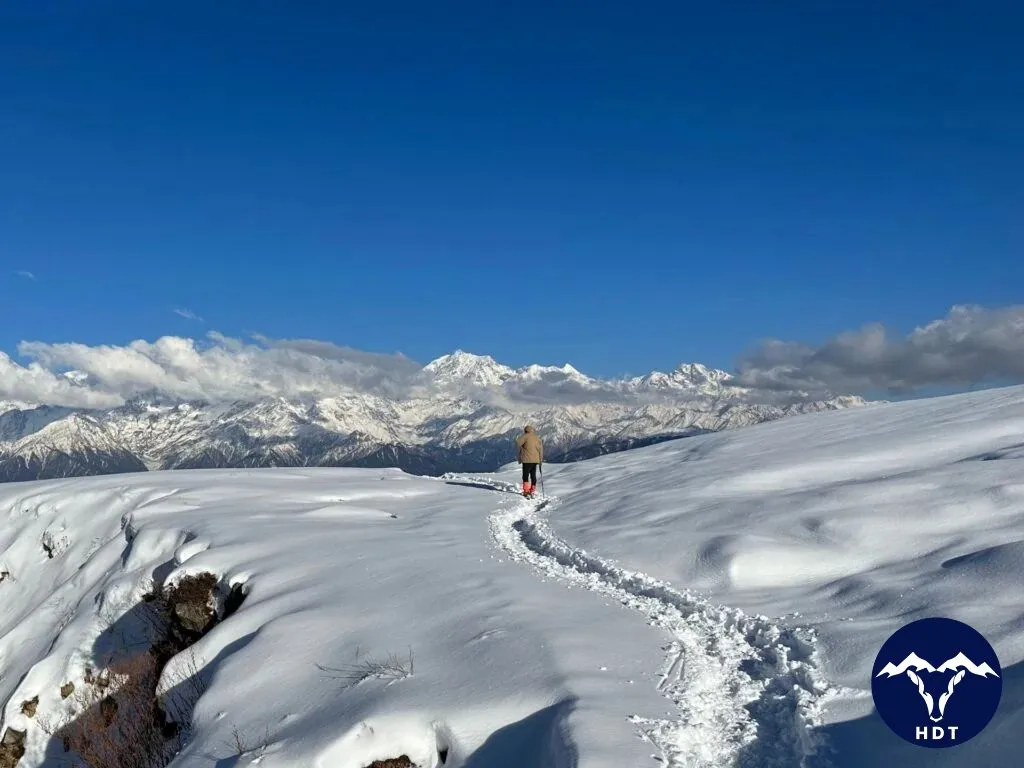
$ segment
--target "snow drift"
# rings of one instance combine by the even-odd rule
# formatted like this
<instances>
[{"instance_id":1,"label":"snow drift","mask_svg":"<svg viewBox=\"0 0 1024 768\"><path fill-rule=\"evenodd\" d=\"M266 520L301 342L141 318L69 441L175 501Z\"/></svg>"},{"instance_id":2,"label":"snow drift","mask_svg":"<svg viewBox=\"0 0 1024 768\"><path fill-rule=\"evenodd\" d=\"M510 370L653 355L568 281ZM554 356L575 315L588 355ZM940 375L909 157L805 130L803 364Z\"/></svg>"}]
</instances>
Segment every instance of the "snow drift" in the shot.
<instances>
[{"instance_id":1,"label":"snow drift","mask_svg":"<svg viewBox=\"0 0 1024 768\"><path fill-rule=\"evenodd\" d=\"M4 732L25 733L20 766L58 765L67 755L40 723L76 716L61 688L87 685L87 671L131 644L133 617L146 594L191 574L213 573L224 590L244 594L243 604L170 662L161 685L198 677L202 691L188 714L190 737L173 764L362 767L404 754L420 766L486 768L644 765L839 768L885 765L1000 766L1014 763L1024 719L1021 661L1024 649L1024 485L1018 467L1024 431L1024 388L813 415L675 442L570 465L546 467L547 503L542 509L510 493L516 470L476 477L416 478L394 470L287 469L186 471L11 484L0 488L0 687ZM1003 703L987 731L961 747L940 751L915 748L891 734L873 713L868 693L873 656L890 633L910 620L940 614L971 623L993 643L1005 673Z\"/></svg>"}]
</instances>

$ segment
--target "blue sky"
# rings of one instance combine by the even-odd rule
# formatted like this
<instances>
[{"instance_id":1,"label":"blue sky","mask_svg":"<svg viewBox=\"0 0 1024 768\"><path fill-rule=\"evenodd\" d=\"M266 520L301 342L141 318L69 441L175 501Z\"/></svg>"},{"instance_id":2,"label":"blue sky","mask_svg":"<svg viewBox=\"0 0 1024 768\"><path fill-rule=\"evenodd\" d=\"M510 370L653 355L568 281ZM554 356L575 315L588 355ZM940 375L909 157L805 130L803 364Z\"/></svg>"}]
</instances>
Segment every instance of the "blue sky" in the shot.
<instances>
[{"instance_id":1,"label":"blue sky","mask_svg":"<svg viewBox=\"0 0 1024 768\"><path fill-rule=\"evenodd\" d=\"M1006 305L1021 301L1024 282L1024 13L1015 4L621 3L55 2L5 2L0 16L0 348L14 355L20 340L106 344L208 332L313 338L426 360L458 347L492 355L509 364L570 362L591 374L616 375L696 360L728 368L744 349L765 336L813 343L873 320L902 332L946 314L952 304ZM185 307L203 320L182 318L173 309Z\"/></svg>"}]
</instances>

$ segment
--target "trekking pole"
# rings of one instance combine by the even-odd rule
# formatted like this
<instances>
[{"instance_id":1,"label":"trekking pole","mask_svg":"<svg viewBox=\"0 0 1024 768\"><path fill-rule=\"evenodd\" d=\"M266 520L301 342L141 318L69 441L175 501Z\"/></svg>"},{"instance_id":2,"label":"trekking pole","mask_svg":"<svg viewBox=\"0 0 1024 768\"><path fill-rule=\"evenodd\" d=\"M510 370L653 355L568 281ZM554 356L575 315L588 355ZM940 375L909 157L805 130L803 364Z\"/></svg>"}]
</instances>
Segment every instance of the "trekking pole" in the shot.
<instances>
[{"instance_id":1,"label":"trekking pole","mask_svg":"<svg viewBox=\"0 0 1024 768\"><path fill-rule=\"evenodd\" d=\"M540 486L541 484L542 497L546 499L546 494L544 490L543 471L542 466L543 468L543 463L538 464L538 468L540 475Z\"/></svg>"}]
</instances>

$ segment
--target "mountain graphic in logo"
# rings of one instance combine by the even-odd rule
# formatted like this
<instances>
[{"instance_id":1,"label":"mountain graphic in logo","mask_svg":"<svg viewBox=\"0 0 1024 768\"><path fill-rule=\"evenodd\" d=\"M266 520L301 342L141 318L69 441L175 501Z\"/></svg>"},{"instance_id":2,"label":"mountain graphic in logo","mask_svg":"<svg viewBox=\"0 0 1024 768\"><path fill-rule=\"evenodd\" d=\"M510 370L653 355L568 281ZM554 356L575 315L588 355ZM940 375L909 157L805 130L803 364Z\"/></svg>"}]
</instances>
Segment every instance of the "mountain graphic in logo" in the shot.
<instances>
[{"instance_id":1,"label":"mountain graphic in logo","mask_svg":"<svg viewBox=\"0 0 1024 768\"><path fill-rule=\"evenodd\" d=\"M937 672L954 671L965 669L972 674L984 677L991 675L996 677L1000 676L985 662L979 665L977 665L968 658L965 654L961 652L954 657L941 664L938 668Z\"/></svg>"},{"instance_id":2,"label":"mountain graphic in logo","mask_svg":"<svg viewBox=\"0 0 1024 768\"><path fill-rule=\"evenodd\" d=\"M917 671L926 670L930 672L936 672L935 668L928 662L920 657L915 653L911 652L900 664L895 666L889 662L878 675L884 674L891 677L902 674L909 669Z\"/></svg>"},{"instance_id":3,"label":"mountain graphic in logo","mask_svg":"<svg viewBox=\"0 0 1024 768\"><path fill-rule=\"evenodd\" d=\"M872 692L878 712L893 731L911 743L934 748L953 746L974 737L989 723L998 705L1002 690L1001 669L993 649L980 633L962 622L941 618L930 618L913 622L894 633L884 645L877 656L872 677ZM929 659L946 659L935 665Z\"/></svg>"},{"instance_id":4,"label":"mountain graphic in logo","mask_svg":"<svg viewBox=\"0 0 1024 768\"><path fill-rule=\"evenodd\" d=\"M875 677L894 677L905 674L916 687L927 708L929 719L935 722L941 722L946 707L957 685L963 681L967 673L985 678L989 675L999 677L986 662L976 666L963 652L941 664L937 669L928 662L912 652L898 666L888 663ZM919 673L923 671L934 673L954 672L948 680L946 689L940 694L936 708L934 695L926 690L925 681Z\"/></svg>"}]
</instances>

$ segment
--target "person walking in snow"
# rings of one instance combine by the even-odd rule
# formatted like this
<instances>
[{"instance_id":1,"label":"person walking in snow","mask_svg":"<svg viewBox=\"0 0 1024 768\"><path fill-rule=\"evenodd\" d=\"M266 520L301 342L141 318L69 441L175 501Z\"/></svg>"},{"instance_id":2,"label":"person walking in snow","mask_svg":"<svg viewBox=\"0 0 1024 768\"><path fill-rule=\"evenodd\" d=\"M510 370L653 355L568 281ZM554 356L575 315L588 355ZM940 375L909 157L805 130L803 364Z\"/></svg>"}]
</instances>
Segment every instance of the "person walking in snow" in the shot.
<instances>
[{"instance_id":1,"label":"person walking in snow","mask_svg":"<svg viewBox=\"0 0 1024 768\"><path fill-rule=\"evenodd\" d=\"M537 470L539 465L543 463L543 444L531 425L526 425L523 433L516 438L516 444L518 451L518 461L522 466L523 495L529 497L536 493L537 483Z\"/></svg>"}]
</instances>

